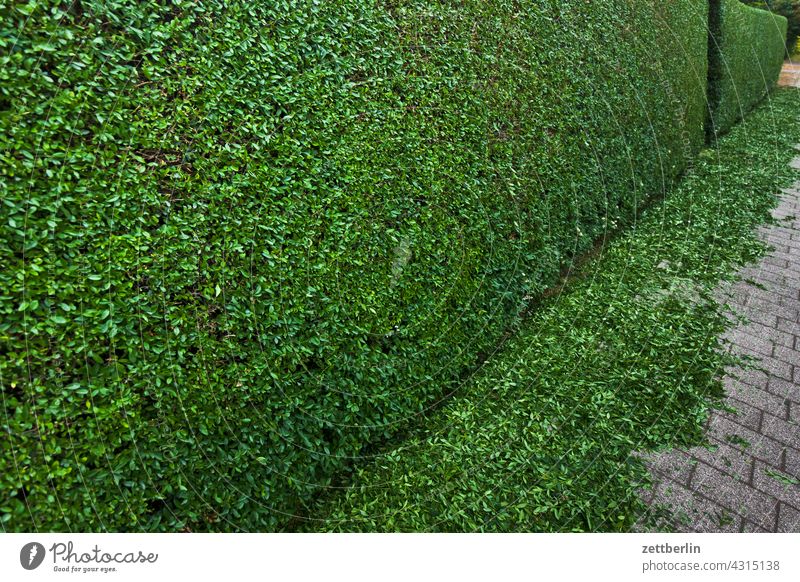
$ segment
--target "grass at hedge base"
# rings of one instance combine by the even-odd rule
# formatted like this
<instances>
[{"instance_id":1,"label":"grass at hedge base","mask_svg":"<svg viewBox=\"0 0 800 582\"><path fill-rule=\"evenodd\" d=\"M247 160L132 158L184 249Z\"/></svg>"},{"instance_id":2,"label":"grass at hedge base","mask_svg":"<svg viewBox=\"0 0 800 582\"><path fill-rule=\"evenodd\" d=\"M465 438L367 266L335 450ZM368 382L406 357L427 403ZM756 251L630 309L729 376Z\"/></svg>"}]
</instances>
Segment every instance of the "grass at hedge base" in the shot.
<instances>
[{"instance_id":1,"label":"grass at hedge base","mask_svg":"<svg viewBox=\"0 0 800 582\"><path fill-rule=\"evenodd\" d=\"M459 391L460 397L425 421L425 428L402 445L365 463L354 475L350 487L323 498L302 527L311 531L626 531L643 509L636 490L648 481L642 465L630 455L634 451L700 443L708 408L722 392L718 375L731 358L715 350L728 321L710 295L716 284L764 251L752 229L768 218L779 188L787 186L795 175L787 164L796 153L792 146L800 141L800 91L781 90L702 155L694 169L671 194L646 211L636 227L607 246L598 260L585 266L582 278L534 312L511 342Z\"/></svg>"},{"instance_id":2,"label":"grass at hedge base","mask_svg":"<svg viewBox=\"0 0 800 582\"><path fill-rule=\"evenodd\" d=\"M709 72L709 101L711 112L707 132L710 139L725 133L773 88L777 82L786 52L785 47L788 22L785 17L745 5L737 0L711 0L710 5Z\"/></svg>"},{"instance_id":3,"label":"grass at hedge base","mask_svg":"<svg viewBox=\"0 0 800 582\"><path fill-rule=\"evenodd\" d=\"M629 0L516 2L473 0L463 2L332 0L162 2L125 0L65 2L5 2L0 9L0 179L3 195L0 205L0 376L5 432L0 460L0 519L7 530L266 530L280 527L366 448L385 441L442 396L456 393L481 354L490 353L529 296L552 285L562 265L610 227L630 221L643 200L666 189L702 142L706 71L706 1Z\"/></svg>"}]
</instances>

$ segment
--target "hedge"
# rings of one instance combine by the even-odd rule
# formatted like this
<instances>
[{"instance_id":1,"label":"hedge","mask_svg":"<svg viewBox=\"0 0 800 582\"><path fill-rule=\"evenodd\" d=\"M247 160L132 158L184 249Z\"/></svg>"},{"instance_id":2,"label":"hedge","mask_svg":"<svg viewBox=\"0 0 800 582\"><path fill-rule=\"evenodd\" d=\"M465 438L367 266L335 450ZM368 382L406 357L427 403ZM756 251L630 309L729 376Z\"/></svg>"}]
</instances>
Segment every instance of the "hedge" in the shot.
<instances>
[{"instance_id":1,"label":"hedge","mask_svg":"<svg viewBox=\"0 0 800 582\"><path fill-rule=\"evenodd\" d=\"M726 132L771 90L776 83L784 60L788 21L785 17L745 5L737 0L711 0L709 19L709 93L710 116L707 132L710 138Z\"/></svg>"},{"instance_id":2,"label":"hedge","mask_svg":"<svg viewBox=\"0 0 800 582\"><path fill-rule=\"evenodd\" d=\"M800 0L741 0L744 4L767 10L782 16L786 17L788 22L786 44L786 53L791 56L796 52L798 36L800 36Z\"/></svg>"},{"instance_id":3,"label":"hedge","mask_svg":"<svg viewBox=\"0 0 800 582\"><path fill-rule=\"evenodd\" d=\"M440 1L288 0L282 2L90 0L68 3L49 1L5 3L1 8L0 140L3 230L0 234L0 374L6 430L0 461L1 520L6 530L156 531L269 530L282 528L360 456L396 435L442 398L456 394L464 377L498 344L528 298L554 283L561 269L600 235L634 218L645 199L668 189L703 142L707 69L707 2L644 0L506 2L499 0Z\"/></svg>"}]
</instances>

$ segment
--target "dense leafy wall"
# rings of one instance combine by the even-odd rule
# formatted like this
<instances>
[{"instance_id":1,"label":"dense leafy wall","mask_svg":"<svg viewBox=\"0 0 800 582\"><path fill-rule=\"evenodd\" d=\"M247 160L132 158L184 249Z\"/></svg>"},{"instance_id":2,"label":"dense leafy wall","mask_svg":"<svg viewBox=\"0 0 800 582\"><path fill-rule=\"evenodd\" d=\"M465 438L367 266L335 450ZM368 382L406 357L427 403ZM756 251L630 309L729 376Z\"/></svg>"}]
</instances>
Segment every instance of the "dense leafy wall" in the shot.
<instances>
[{"instance_id":1,"label":"dense leafy wall","mask_svg":"<svg viewBox=\"0 0 800 582\"><path fill-rule=\"evenodd\" d=\"M0 9L0 183L2 190L0 245L0 377L5 429L0 460L3 526L12 530L214 530L278 528L372 444L386 440L432 404L456 390L463 375L494 347L528 295L540 294L575 253L585 250L598 235L634 216L644 199L668 188L703 141L707 41L705 0L426 1L312 0L167 2L125 0L61 2L5 2Z\"/></svg>"},{"instance_id":2,"label":"dense leafy wall","mask_svg":"<svg viewBox=\"0 0 800 582\"><path fill-rule=\"evenodd\" d=\"M785 55L785 46L788 22L785 17L745 5L737 0L711 0L710 6L709 75L709 100L711 112L708 134L712 137L726 131L767 94L777 81Z\"/></svg>"},{"instance_id":3,"label":"dense leafy wall","mask_svg":"<svg viewBox=\"0 0 800 582\"><path fill-rule=\"evenodd\" d=\"M790 55L794 53L796 49L798 37L800 34L800 0L740 0L745 4L773 12L787 18L788 23L786 45L787 53Z\"/></svg>"}]
</instances>

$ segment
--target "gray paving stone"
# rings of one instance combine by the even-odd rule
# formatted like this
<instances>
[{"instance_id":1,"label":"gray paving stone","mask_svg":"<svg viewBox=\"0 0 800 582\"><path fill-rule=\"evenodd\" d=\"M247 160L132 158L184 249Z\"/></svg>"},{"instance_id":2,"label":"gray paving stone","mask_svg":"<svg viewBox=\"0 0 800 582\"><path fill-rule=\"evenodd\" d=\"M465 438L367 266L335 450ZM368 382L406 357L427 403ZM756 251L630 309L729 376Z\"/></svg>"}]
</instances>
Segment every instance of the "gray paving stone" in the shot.
<instances>
[{"instance_id":1,"label":"gray paving stone","mask_svg":"<svg viewBox=\"0 0 800 582\"><path fill-rule=\"evenodd\" d=\"M791 258L785 256L792 252L792 248L788 245L784 244L777 244L771 243L768 245L769 249L769 255L774 257L781 258L787 258L787 260L791 260Z\"/></svg>"},{"instance_id":2,"label":"gray paving stone","mask_svg":"<svg viewBox=\"0 0 800 582\"><path fill-rule=\"evenodd\" d=\"M776 466L781 462L785 446L778 442L764 436L743 426L715 415L709 424L708 433L709 437L713 437L717 442L728 445L755 458Z\"/></svg>"},{"instance_id":3,"label":"gray paving stone","mask_svg":"<svg viewBox=\"0 0 800 582\"><path fill-rule=\"evenodd\" d=\"M751 323L763 325L763 326L777 330L777 326L778 316L770 312L762 311L750 311L742 308L741 312L746 314L747 321ZM743 331L746 331L746 328L742 328ZM774 340L770 339L773 344ZM754 335L751 332L750 335Z\"/></svg>"},{"instance_id":4,"label":"gray paving stone","mask_svg":"<svg viewBox=\"0 0 800 582\"><path fill-rule=\"evenodd\" d=\"M791 348L794 347L795 337L792 333L778 329L778 322L774 328L760 323L752 322L742 325L737 331L768 340L776 344ZM778 319L776 315L776 320Z\"/></svg>"},{"instance_id":5,"label":"gray paving stone","mask_svg":"<svg viewBox=\"0 0 800 582\"><path fill-rule=\"evenodd\" d=\"M767 246L771 248L768 253L768 256L781 259L784 259L792 263L796 260L795 254L796 250L787 245L777 245L771 244Z\"/></svg>"},{"instance_id":6,"label":"gray paving stone","mask_svg":"<svg viewBox=\"0 0 800 582\"><path fill-rule=\"evenodd\" d=\"M765 358L758 363L759 367L765 370L770 377L777 377L782 379L791 381L793 377L793 366L789 364L770 358Z\"/></svg>"},{"instance_id":7,"label":"gray paving stone","mask_svg":"<svg viewBox=\"0 0 800 582\"><path fill-rule=\"evenodd\" d=\"M768 379L766 389L768 392L785 399L800 401L800 386L792 382L779 378L774 377Z\"/></svg>"},{"instance_id":8,"label":"gray paving stone","mask_svg":"<svg viewBox=\"0 0 800 582\"><path fill-rule=\"evenodd\" d=\"M775 345L767 339L754 336L739 331L734 333L729 336L730 340L735 346L734 352L746 354L757 354L760 356L771 357Z\"/></svg>"},{"instance_id":9,"label":"gray paving stone","mask_svg":"<svg viewBox=\"0 0 800 582\"><path fill-rule=\"evenodd\" d=\"M752 270L746 273L746 277L754 281L759 284L767 287L771 287L770 283L783 286L789 285L786 276L767 272L759 270L756 271Z\"/></svg>"},{"instance_id":10,"label":"gray paving stone","mask_svg":"<svg viewBox=\"0 0 800 582\"><path fill-rule=\"evenodd\" d=\"M777 329L788 333L796 337L796 336L800 335L800 325L796 322L790 321L786 319L779 316L778 319Z\"/></svg>"},{"instance_id":11,"label":"gray paving stone","mask_svg":"<svg viewBox=\"0 0 800 582\"><path fill-rule=\"evenodd\" d=\"M762 264L760 267L760 273L770 274L785 278L788 281L796 281L800 278L800 274L790 268L782 268L767 264ZM798 314L796 310L786 308L779 313L785 318L796 322ZM755 306L760 308L761 306Z\"/></svg>"},{"instance_id":12,"label":"gray paving stone","mask_svg":"<svg viewBox=\"0 0 800 582\"><path fill-rule=\"evenodd\" d=\"M772 529L766 529L758 525L748 521L744 520L742 532L745 533L772 533Z\"/></svg>"},{"instance_id":13,"label":"gray paving stone","mask_svg":"<svg viewBox=\"0 0 800 582\"><path fill-rule=\"evenodd\" d=\"M760 462L756 460L755 470L753 474L753 487L773 497L782 502L787 503L795 507L800 507L800 481L796 485L793 481L793 477L784 472Z\"/></svg>"},{"instance_id":14,"label":"gray paving stone","mask_svg":"<svg viewBox=\"0 0 800 582\"><path fill-rule=\"evenodd\" d=\"M785 420L771 415L765 415L763 419L761 430L761 434L771 438L783 444L796 449L800 448L800 425Z\"/></svg>"},{"instance_id":15,"label":"gray paving stone","mask_svg":"<svg viewBox=\"0 0 800 582\"><path fill-rule=\"evenodd\" d=\"M651 487L644 487L638 490L638 495L645 503L649 505L653 498L655 491L658 486L658 482L654 482Z\"/></svg>"},{"instance_id":16,"label":"gray paving stone","mask_svg":"<svg viewBox=\"0 0 800 582\"><path fill-rule=\"evenodd\" d=\"M731 368L726 368L726 374L735 380L759 389L766 389L769 378L766 373L760 370L751 369Z\"/></svg>"},{"instance_id":17,"label":"gray paving stone","mask_svg":"<svg viewBox=\"0 0 800 582\"><path fill-rule=\"evenodd\" d=\"M741 311L750 310L756 308L768 311L774 308L781 308L780 297L776 297L773 292L746 284L740 284L727 293L727 302L737 305Z\"/></svg>"},{"instance_id":18,"label":"gray paving stone","mask_svg":"<svg viewBox=\"0 0 800 582\"><path fill-rule=\"evenodd\" d=\"M800 479L800 451L790 448L786 450L784 458L784 464L783 468L785 473L795 478Z\"/></svg>"},{"instance_id":19,"label":"gray paving stone","mask_svg":"<svg viewBox=\"0 0 800 582\"><path fill-rule=\"evenodd\" d=\"M698 492L712 501L751 522L768 529L774 527L778 500L771 496L755 489L750 486L742 479L733 478L705 464L701 464L696 468L692 483L692 490Z\"/></svg>"},{"instance_id":20,"label":"gray paving stone","mask_svg":"<svg viewBox=\"0 0 800 582\"><path fill-rule=\"evenodd\" d=\"M783 274L791 281L796 281L800 275L800 266L797 262L790 259L786 259L790 262L789 266L783 269ZM789 255L796 254L800 249L800 241L793 239L789 242L790 248ZM771 271L768 271L774 273L781 268L779 266L773 265L765 265L763 266Z\"/></svg>"},{"instance_id":21,"label":"gray paving stone","mask_svg":"<svg viewBox=\"0 0 800 582\"><path fill-rule=\"evenodd\" d=\"M796 264L792 264L787 268L784 269L784 273L792 280L797 281L800 277L800 268ZM770 268L777 269L778 267L771 265ZM792 241L799 245L800 241ZM789 304L784 304L787 306L792 306ZM800 249L798 249L794 252L796 252ZM797 287L794 288L797 289Z\"/></svg>"},{"instance_id":22,"label":"gray paving stone","mask_svg":"<svg viewBox=\"0 0 800 582\"><path fill-rule=\"evenodd\" d=\"M763 240L772 243L787 245L791 248L794 241L791 237L791 233L786 231L785 229L775 228L767 234L762 235ZM773 266L763 262L758 265L759 270L764 270L769 266Z\"/></svg>"},{"instance_id":23,"label":"gray paving stone","mask_svg":"<svg viewBox=\"0 0 800 582\"><path fill-rule=\"evenodd\" d=\"M681 486L667 481L662 481L654 493L654 503L670 512L669 526L680 532L706 532L733 533L740 531L742 524L742 517L728 509Z\"/></svg>"},{"instance_id":24,"label":"gray paving stone","mask_svg":"<svg viewBox=\"0 0 800 582\"><path fill-rule=\"evenodd\" d=\"M698 462L703 462L732 477L741 476L747 481L749 481L754 462L753 457L749 454L724 443L713 442L709 447L693 447L687 452ZM778 457L779 463L782 457Z\"/></svg>"},{"instance_id":25,"label":"gray paving stone","mask_svg":"<svg viewBox=\"0 0 800 582\"><path fill-rule=\"evenodd\" d=\"M657 453L650 456L645 459L651 471L660 477L684 486L688 486L690 476L694 468L694 464L690 456L680 451L671 451L667 453Z\"/></svg>"},{"instance_id":26,"label":"gray paving stone","mask_svg":"<svg viewBox=\"0 0 800 582\"><path fill-rule=\"evenodd\" d=\"M767 264L772 265L783 268L788 268L790 264L788 260L784 259L780 259L769 256L764 258L763 262Z\"/></svg>"},{"instance_id":27,"label":"gray paving stone","mask_svg":"<svg viewBox=\"0 0 800 582\"><path fill-rule=\"evenodd\" d=\"M713 412L722 417L742 425L754 431L759 431L761 423L762 410L746 403L736 402L729 399L726 403L726 408L735 409L735 411L723 410Z\"/></svg>"},{"instance_id":28,"label":"gray paving stone","mask_svg":"<svg viewBox=\"0 0 800 582\"><path fill-rule=\"evenodd\" d=\"M779 509L779 521L777 531L783 533L800 533L800 510L782 503Z\"/></svg>"},{"instance_id":29,"label":"gray paving stone","mask_svg":"<svg viewBox=\"0 0 800 582\"><path fill-rule=\"evenodd\" d=\"M776 297L782 306L790 307L797 310L800 310L800 299L792 293L792 294L783 295Z\"/></svg>"},{"instance_id":30,"label":"gray paving stone","mask_svg":"<svg viewBox=\"0 0 800 582\"><path fill-rule=\"evenodd\" d=\"M800 353L794 349L783 346L774 346L772 356L778 360L789 364L793 366L800 366Z\"/></svg>"},{"instance_id":31,"label":"gray paving stone","mask_svg":"<svg viewBox=\"0 0 800 582\"><path fill-rule=\"evenodd\" d=\"M786 396L789 394L773 394L763 389L756 388L738 381L727 381L724 383L727 393L731 400L730 405L739 408L738 401L747 404L769 414L780 417L786 415Z\"/></svg>"},{"instance_id":32,"label":"gray paving stone","mask_svg":"<svg viewBox=\"0 0 800 582\"><path fill-rule=\"evenodd\" d=\"M800 273L791 269L784 270L783 276L787 279L787 287L796 289L800 287ZM784 317L789 320L797 322L800 321L800 314L795 310L785 305L782 310L778 312L778 315ZM794 317L790 317L791 312L795 314Z\"/></svg>"}]
</instances>

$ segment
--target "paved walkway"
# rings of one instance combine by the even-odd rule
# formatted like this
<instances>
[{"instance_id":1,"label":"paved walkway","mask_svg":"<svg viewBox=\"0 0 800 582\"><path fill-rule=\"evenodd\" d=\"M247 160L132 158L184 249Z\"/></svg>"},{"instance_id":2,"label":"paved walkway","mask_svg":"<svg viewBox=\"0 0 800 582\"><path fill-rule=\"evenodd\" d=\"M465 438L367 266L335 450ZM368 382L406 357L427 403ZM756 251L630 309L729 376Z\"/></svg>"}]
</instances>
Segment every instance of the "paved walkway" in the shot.
<instances>
[{"instance_id":1,"label":"paved walkway","mask_svg":"<svg viewBox=\"0 0 800 582\"><path fill-rule=\"evenodd\" d=\"M730 370L725 382L728 411L712 411L707 424L707 435L712 448L697 447L687 450L674 450L646 458L657 485L644 496L654 515L660 515L658 530L669 527L688 532L800 532L800 182L785 192L773 214L779 223L759 229L760 236L774 248L759 264L742 269L741 281L718 288L718 299L729 304L749 321L727 334L732 352L759 358L762 370ZM800 156L791 164L800 169Z\"/></svg>"},{"instance_id":2,"label":"paved walkway","mask_svg":"<svg viewBox=\"0 0 800 582\"><path fill-rule=\"evenodd\" d=\"M778 83L781 86L785 86L800 87L800 63L796 63L791 61L786 61L783 66Z\"/></svg>"}]
</instances>

